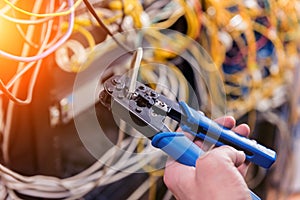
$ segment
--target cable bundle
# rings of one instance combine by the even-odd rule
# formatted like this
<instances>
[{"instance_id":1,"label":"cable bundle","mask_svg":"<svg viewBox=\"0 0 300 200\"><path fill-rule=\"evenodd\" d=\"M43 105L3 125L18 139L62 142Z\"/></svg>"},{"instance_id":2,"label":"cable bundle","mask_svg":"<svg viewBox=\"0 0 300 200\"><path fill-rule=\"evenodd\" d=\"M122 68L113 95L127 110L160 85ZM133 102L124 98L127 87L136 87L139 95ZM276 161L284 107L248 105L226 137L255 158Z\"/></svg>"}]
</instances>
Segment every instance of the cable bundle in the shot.
<instances>
[{"instance_id":1,"label":"cable bundle","mask_svg":"<svg viewBox=\"0 0 300 200\"><path fill-rule=\"evenodd\" d=\"M262 108L266 105L259 104L265 99L268 100L276 98L275 95L283 95L278 91L283 85L287 84L292 77L288 77L295 65L295 60L297 60L297 39L290 36L298 32L298 24L299 16L297 10L298 1L257 1L253 0L245 1L221 1L210 0L202 2L202 6L203 12L201 16L202 30L199 41L210 53L212 58L223 74L228 103L229 111L238 118L253 109L270 109L275 107L283 102L276 102L268 108Z\"/></svg>"},{"instance_id":2,"label":"cable bundle","mask_svg":"<svg viewBox=\"0 0 300 200\"><path fill-rule=\"evenodd\" d=\"M144 35L148 43L154 46L160 46L162 40L169 44L163 47L171 51L162 51L157 48L150 57L143 61L139 78L145 82L162 83L171 89L157 88L168 96L176 93L182 100L187 100L189 91L187 83L181 71L170 61L177 56L172 49L185 53L187 58L196 51L190 42L178 35L167 37L161 33L159 29L179 29L188 36L196 40L208 51L214 62L223 76L229 112L237 118L253 110L270 111L267 116L273 116L272 110L287 100L286 90L289 80L293 79L291 72L299 61L297 48L299 43L298 38L299 4L298 0L288 1L261 0L227 1L207 0L203 1L191 0L166 0L154 1L122 0L90 2L86 0L50 1L44 2L40 0L34 1L31 6L32 12L22 9L22 2L18 0L11 1L4 0L5 5L0 9L0 19L15 25L18 32L24 42L21 54L13 54L1 48L0 56L13 60L18 64L18 69L14 76L5 84L0 78L0 106L2 103L1 99L4 95L17 104L25 105L31 102L35 83L44 58L53 54L58 67L70 73L79 73L84 69L83 65L92 57L98 41L96 35L90 30L96 27L103 29L107 39L112 38L120 47L127 49L124 45L113 36L118 33L134 29L147 28ZM3 194L8 193L11 198L16 198L14 191L35 197L54 198L77 198L89 192L92 188L110 183L127 175L108 170L98 162L78 175L62 180L52 177L37 176L31 177L25 177L17 174L2 166L0 168L2 175L2 181L6 187L0 190ZM5 117L0 111L0 130L3 134L3 150L5 162L9 162L8 151L9 135L14 104L10 101ZM221 109L225 107L220 89L221 85L216 76L208 76L205 81L209 88L216 88L210 91L202 90L202 97L209 98L207 93L211 92L217 104ZM125 158L116 156L120 159L114 165L122 164L124 168L136 171L148 165L158 155L154 153L141 166L137 167L138 159L128 154L129 166L121 162ZM16 95L20 87L19 81L28 70L33 70L25 99L20 99ZM130 146L132 152L137 151L148 151L148 143L144 144L143 148L138 148L137 140L120 140L120 146ZM84 37L84 42L71 38L72 33L77 33ZM145 190L144 184L131 198L135 198L137 194L142 195ZM203 68L210 66L203 71L215 70L211 65L204 62ZM110 149L102 159L108 161L107 155L115 151ZM157 65L169 66L156 68ZM293 113L293 117L297 118L298 114ZM285 140L290 139L284 135Z\"/></svg>"}]
</instances>

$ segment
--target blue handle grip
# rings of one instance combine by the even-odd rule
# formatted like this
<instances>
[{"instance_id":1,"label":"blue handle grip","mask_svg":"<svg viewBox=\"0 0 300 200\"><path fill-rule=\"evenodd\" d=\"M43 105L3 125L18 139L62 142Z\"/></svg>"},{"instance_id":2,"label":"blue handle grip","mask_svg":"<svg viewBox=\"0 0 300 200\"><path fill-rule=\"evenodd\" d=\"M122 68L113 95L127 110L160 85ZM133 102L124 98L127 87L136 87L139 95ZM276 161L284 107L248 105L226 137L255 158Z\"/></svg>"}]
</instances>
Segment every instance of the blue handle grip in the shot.
<instances>
[{"instance_id":1,"label":"blue handle grip","mask_svg":"<svg viewBox=\"0 0 300 200\"><path fill-rule=\"evenodd\" d=\"M181 126L182 130L193 134L197 137L201 139L216 145L217 146L228 145L240 150L245 151L246 159L264 168L268 168L275 162L276 158L276 152L263 146L259 144L255 141L239 135L228 129L221 126L212 120L208 118L202 114L188 106L185 102L180 102L180 105L187 118L186 122L183 120ZM198 129L195 129L195 127L199 127L203 130L198 133Z\"/></svg>"},{"instance_id":2,"label":"blue handle grip","mask_svg":"<svg viewBox=\"0 0 300 200\"><path fill-rule=\"evenodd\" d=\"M194 143L186 137L183 133L175 132L167 132L163 133L159 133L154 136L152 140L152 144L153 146L161 149L162 150L174 159L180 163L186 165L191 166L195 166L197 160L200 156L204 154L204 151L201 149ZM260 198L250 190L249 190L252 200L260 200Z\"/></svg>"},{"instance_id":3,"label":"blue handle grip","mask_svg":"<svg viewBox=\"0 0 300 200\"><path fill-rule=\"evenodd\" d=\"M196 165L196 161L203 153L204 155L204 151L201 149L184 135L183 133L175 132L170 132L168 133L159 133L154 136L152 140L152 144L153 146L161 149L174 159L181 163L182 164L190 166L194 166Z\"/></svg>"}]
</instances>

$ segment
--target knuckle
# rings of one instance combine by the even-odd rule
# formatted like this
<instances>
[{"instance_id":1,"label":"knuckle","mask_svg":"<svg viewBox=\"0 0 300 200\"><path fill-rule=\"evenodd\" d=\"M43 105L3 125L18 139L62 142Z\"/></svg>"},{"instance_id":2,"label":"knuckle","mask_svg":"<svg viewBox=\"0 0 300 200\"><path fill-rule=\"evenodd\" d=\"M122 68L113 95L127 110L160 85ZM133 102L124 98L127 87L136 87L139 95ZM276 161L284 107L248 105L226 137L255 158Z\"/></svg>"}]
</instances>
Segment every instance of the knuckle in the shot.
<instances>
[{"instance_id":1,"label":"knuckle","mask_svg":"<svg viewBox=\"0 0 300 200\"><path fill-rule=\"evenodd\" d=\"M211 151L212 152L208 152L203 156L198 159L196 164L201 168L208 169L212 169L218 167L218 160L220 160L216 157L218 157L218 154L215 154L215 153Z\"/></svg>"},{"instance_id":2,"label":"knuckle","mask_svg":"<svg viewBox=\"0 0 300 200\"><path fill-rule=\"evenodd\" d=\"M175 176L172 176L172 173L171 175L167 169L164 174L163 180L165 184L168 188L172 190L175 189L176 185L178 184Z\"/></svg>"},{"instance_id":3,"label":"knuckle","mask_svg":"<svg viewBox=\"0 0 300 200\"><path fill-rule=\"evenodd\" d=\"M224 146L219 147L218 146L219 150L223 150L227 151L228 150L233 152L237 151L232 147L227 145L222 145Z\"/></svg>"},{"instance_id":4,"label":"knuckle","mask_svg":"<svg viewBox=\"0 0 300 200\"><path fill-rule=\"evenodd\" d=\"M209 152L208 152L197 160L197 166L200 166L212 168L217 168L223 166L229 158L227 154L228 154L228 151L231 155L231 153L236 151L233 147L225 145L214 149Z\"/></svg>"}]
</instances>

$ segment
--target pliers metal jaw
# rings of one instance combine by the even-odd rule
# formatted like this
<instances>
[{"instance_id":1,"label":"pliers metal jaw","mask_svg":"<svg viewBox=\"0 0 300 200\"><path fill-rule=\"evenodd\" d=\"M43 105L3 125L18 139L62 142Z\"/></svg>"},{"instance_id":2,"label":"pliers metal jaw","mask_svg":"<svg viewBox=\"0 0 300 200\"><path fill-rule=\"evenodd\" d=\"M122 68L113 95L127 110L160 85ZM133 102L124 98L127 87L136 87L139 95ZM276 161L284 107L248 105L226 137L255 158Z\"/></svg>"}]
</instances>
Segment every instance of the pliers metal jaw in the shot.
<instances>
[{"instance_id":1,"label":"pliers metal jaw","mask_svg":"<svg viewBox=\"0 0 300 200\"><path fill-rule=\"evenodd\" d=\"M104 90L100 94L100 99L101 103L111 110L115 117L118 117L126 122L150 139L152 139L157 133L164 132L170 132L170 129L165 125L164 121L170 111L166 104L175 104L164 96L157 93L141 83L137 82L135 92L130 94L128 92L128 85L131 80L127 77L114 76L106 81L104 84Z\"/></svg>"}]
</instances>

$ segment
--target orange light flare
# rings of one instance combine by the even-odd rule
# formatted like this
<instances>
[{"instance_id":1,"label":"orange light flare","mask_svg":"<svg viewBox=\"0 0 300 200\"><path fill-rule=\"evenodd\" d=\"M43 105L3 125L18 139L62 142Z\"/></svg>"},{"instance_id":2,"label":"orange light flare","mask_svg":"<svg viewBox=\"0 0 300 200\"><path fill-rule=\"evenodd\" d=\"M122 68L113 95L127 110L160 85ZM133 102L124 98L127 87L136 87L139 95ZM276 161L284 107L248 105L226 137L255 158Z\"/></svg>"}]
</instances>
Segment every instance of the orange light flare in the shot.
<instances>
[{"instance_id":1,"label":"orange light flare","mask_svg":"<svg viewBox=\"0 0 300 200\"><path fill-rule=\"evenodd\" d=\"M3 51L16 55L19 55L23 44L23 40L18 33L15 25L11 23L4 20L4 19L0 18L0 50ZM16 61L12 60L2 57L0 57L0 77L4 82L15 73L16 67L18 63Z\"/></svg>"},{"instance_id":2,"label":"orange light flare","mask_svg":"<svg viewBox=\"0 0 300 200\"><path fill-rule=\"evenodd\" d=\"M18 30L17 25L14 23L7 20L0 16L0 50L14 55L21 56L23 47L26 42ZM19 62L17 61L6 58L0 56L0 79L2 79L4 83L7 83L10 79L16 72ZM29 26L34 26L34 31L33 36L29 40L34 42L36 45L41 43L42 24L36 25L32 25L22 24L20 26L25 35ZM16 5L21 8L25 10L30 12L34 6L36 2L35 0L20 0ZM27 15L11 9L6 13L6 15L20 19L24 19L28 20L32 18ZM30 46L29 51L27 56L33 56L37 54L38 48ZM46 8L49 1L43 1L40 9L40 13L45 13ZM5 6L5 2L0 1L0 10ZM57 24L57 17L56 20L53 24Z\"/></svg>"}]
</instances>

